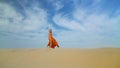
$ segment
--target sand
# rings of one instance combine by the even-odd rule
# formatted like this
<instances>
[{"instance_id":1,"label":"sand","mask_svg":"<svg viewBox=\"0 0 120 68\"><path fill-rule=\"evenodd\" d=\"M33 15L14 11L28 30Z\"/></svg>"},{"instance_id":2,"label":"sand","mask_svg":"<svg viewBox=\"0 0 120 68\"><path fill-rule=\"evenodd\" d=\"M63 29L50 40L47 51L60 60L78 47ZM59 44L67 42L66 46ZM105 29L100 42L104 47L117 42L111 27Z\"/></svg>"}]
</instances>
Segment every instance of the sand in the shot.
<instances>
[{"instance_id":1,"label":"sand","mask_svg":"<svg viewBox=\"0 0 120 68\"><path fill-rule=\"evenodd\" d=\"M108 48L92 49L78 49L72 48L74 49L64 48L49 49L47 48L41 48L39 49L0 49L0 68L120 68L120 48Z\"/></svg>"}]
</instances>

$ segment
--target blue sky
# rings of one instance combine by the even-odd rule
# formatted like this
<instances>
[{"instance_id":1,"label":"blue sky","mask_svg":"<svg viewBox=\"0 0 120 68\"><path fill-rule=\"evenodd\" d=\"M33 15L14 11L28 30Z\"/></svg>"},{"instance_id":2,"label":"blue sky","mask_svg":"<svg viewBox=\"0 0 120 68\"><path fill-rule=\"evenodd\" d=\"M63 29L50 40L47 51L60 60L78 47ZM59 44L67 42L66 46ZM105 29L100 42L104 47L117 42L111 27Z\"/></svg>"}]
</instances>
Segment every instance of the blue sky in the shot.
<instances>
[{"instance_id":1,"label":"blue sky","mask_svg":"<svg viewBox=\"0 0 120 68\"><path fill-rule=\"evenodd\" d=\"M111 47L115 47L119 48L120 46L120 0L0 0L0 48L42 48L46 47L48 40L48 32L49 28L52 28L54 37L56 38L62 48L94 48Z\"/></svg>"}]
</instances>

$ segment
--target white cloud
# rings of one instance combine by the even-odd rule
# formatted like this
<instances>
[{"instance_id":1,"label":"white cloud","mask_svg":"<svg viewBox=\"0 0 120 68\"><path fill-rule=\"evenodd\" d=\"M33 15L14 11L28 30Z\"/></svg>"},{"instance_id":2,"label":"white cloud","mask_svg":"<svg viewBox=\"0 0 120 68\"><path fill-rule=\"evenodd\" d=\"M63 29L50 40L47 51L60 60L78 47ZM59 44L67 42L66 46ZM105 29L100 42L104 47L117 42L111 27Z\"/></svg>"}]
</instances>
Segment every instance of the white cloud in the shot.
<instances>
[{"instance_id":1,"label":"white cloud","mask_svg":"<svg viewBox=\"0 0 120 68\"><path fill-rule=\"evenodd\" d=\"M78 20L81 21L87 17L86 14L87 16L87 12L85 10L81 9L77 9L79 8L75 9L75 11L73 13L73 17Z\"/></svg>"},{"instance_id":2,"label":"white cloud","mask_svg":"<svg viewBox=\"0 0 120 68\"><path fill-rule=\"evenodd\" d=\"M47 14L45 10L44 12L44 10L39 8L35 6L34 5L33 9L27 9L26 13L28 14L26 14L27 16L25 20L23 20L23 24L24 22L26 26L25 25L26 30L35 30L46 27L47 21Z\"/></svg>"},{"instance_id":3,"label":"white cloud","mask_svg":"<svg viewBox=\"0 0 120 68\"><path fill-rule=\"evenodd\" d=\"M57 1L59 2L54 3L55 9L58 10L64 7L64 6L61 2Z\"/></svg>"},{"instance_id":4,"label":"white cloud","mask_svg":"<svg viewBox=\"0 0 120 68\"><path fill-rule=\"evenodd\" d=\"M57 11L64 7L64 4L60 1L54 0L50 0L50 1L54 7L55 10Z\"/></svg>"},{"instance_id":5,"label":"white cloud","mask_svg":"<svg viewBox=\"0 0 120 68\"><path fill-rule=\"evenodd\" d=\"M75 30L79 30L84 31L84 29L82 25L78 22L74 20L70 20L70 19L64 16L61 15L63 14L57 14L53 17L53 21L58 25L69 29Z\"/></svg>"},{"instance_id":6,"label":"white cloud","mask_svg":"<svg viewBox=\"0 0 120 68\"><path fill-rule=\"evenodd\" d=\"M89 9L82 10L78 8L73 12L73 17L77 20L81 21L83 23L83 27L87 30L85 31L98 32L109 32L107 31L111 32L117 29L114 28L117 28L113 25L120 25L115 23L118 23L120 20L119 16L113 17L111 18L108 13L97 13L97 11L90 13L89 14Z\"/></svg>"},{"instance_id":7,"label":"white cloud","mask_svg":"<svg viewBox=\"0 0 120 68\"><path fill-rule=\"evenodd\" d=\"M41 29L47 27L47 23L48 25L47 20L47 12L43 9L39 7L36 5L32 5L31 8L27 8L25 9L26 13L26 16L24 16L15 10L15 8L8 4L4 3L0 3L0 18L1 16L0 21L0 30L5 31L14 32L12 33L16 32L20 33L19 32L31 31L35 31L39 29ZM12 19L12 21L9 20Z\"/></svg>"}]
</instances>

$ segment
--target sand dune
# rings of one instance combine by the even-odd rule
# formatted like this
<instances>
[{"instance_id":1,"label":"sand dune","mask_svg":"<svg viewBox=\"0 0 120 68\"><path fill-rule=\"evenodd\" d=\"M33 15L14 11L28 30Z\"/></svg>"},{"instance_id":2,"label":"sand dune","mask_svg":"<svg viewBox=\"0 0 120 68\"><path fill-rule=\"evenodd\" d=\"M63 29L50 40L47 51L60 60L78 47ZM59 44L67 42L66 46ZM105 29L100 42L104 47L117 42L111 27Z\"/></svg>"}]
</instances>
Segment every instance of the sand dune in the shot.
<instances>
[{"instance_id":1,"label":"sand dune","mask_svg":"<svg viewBox=\"0 0 120 68\"><path fill-rule=\"evenodd\" d=\"M42 48L44 49L40 48L42 49L0 49L0 68L120 68L120 49L118 48L109 48L93 49L70 49L60 48L52 49Z\"/></svg>"}]
</instances>

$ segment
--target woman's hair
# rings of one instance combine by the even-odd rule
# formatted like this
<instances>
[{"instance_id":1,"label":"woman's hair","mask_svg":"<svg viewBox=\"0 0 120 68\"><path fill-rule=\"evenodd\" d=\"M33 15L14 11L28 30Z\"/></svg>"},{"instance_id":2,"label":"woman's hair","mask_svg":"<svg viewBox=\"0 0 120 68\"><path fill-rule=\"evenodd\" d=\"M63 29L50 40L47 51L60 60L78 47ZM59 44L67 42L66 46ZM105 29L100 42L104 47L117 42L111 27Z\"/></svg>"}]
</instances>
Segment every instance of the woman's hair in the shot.
<instances>
[{"instance_id":1,"label":"woman's hair","mask_svg":"<svg viewBox=\"0 0 120 68\"><path fill-rule=\"evenodd\" d=\"M49 33L52 33L52 29L51 30L50 28Z\"/></svg>"}]
</instances>

